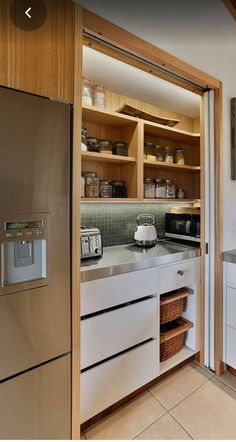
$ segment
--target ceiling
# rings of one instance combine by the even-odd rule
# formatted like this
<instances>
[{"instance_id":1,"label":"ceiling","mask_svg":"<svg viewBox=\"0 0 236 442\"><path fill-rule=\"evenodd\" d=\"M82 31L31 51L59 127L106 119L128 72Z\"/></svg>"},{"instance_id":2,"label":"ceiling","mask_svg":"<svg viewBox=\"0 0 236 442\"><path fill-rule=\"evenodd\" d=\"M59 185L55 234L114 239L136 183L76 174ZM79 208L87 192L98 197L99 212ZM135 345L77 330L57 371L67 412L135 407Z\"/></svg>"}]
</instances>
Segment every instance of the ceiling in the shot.
<instances>
[{"instance_id":1,"label":"ceiling","mask_svg":"<svg viewBox=\"0 0 236 442\"><path fill-rule=\"evenodd\" d=\"M92 49L84 46L83 51L83 75L89 77L99 84L103 84L106 88L122 95L126 95L141 101L147 102L162 108L193 118L199 117L200 107L200 97L193 93L154 76L127 64L110 57Z\"/></svg>"}]
</instances>

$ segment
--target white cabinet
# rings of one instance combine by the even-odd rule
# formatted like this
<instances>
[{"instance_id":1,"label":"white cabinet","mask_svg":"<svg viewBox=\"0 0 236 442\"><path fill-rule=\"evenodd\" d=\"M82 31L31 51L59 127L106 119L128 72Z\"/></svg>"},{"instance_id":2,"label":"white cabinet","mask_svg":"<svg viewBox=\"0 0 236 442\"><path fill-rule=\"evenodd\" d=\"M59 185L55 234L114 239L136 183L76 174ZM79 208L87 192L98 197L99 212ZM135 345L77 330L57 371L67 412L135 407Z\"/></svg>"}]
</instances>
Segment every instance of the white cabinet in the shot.
<instances>
[{"instance_id":1,"label":"white cabinet","mask_svg":"<svg viewBox=\"0 0 236 442\"><path fill-rule=\"evenodd\" d=\"M224 315L223 328L224 344L223 359L225 363L236 369L236 264L225 262L224 265Z\"/></svg>"},{"instance_id":2,"label":"white cabinet","mask_svg":"<svg viewBox=\"0 0 236 442\"><path fill-rule=\"evenodd\" d=\"M157 377L158 365L158 348L156 339L129 351L108 361L82 373L81 378L81 422L84 422L137 389L151 380Z\"/></svg>"},{"instance_id":3,"label":"white cabinet","mask_svg":"<svg viewBox=\"0 0 236 442\"><path fill-rule=\"evenodd\" d=\"M195 260L185 260L187 261L182 261L178 263L159 267L159 294L163 294L176 289L189 285L195 282L196 278L195 269Z\"/></svg>"},{"instance_id":4,"label":"white cabinet","mask_svg":"<svg viewBox=\"0 0 236 442\"><path fill-rule=\"evenodd\" d=\"M81 283L81 316L87 315L91 313L128 302L151 295L155 295L157 292L157 271L155 267L147 269L131 272L87 282Z\"/></svg>"},{"instance_id":5,"label":"white cabinet","mask_svg":"<svg viewBox=\"0 0 236 442\"><path fill-rule=\"evenodd\" d=\"M194 291L182 316L194 323L194 327L188 332L187 344L194 353L198 350L198 258L163 265L81 283L81 371L81 421L84 422L160 375L159 347L159 336L160 298L161 294L187 286L191 287Z\"/></svg>"},{"instance_id":6,"label":"white cabinet","mask_svg":"<svg viewBox=\"0 0 236 442\"><path fill-rule=\"evenodd\" d=\"M81 369L92 365L124 350L132 347L151 338L157 338L158 332L158 318L157 314L158 310L157 298L153 297L148 299L95 316L81 321Z\"/></svg>"}]
</instances>

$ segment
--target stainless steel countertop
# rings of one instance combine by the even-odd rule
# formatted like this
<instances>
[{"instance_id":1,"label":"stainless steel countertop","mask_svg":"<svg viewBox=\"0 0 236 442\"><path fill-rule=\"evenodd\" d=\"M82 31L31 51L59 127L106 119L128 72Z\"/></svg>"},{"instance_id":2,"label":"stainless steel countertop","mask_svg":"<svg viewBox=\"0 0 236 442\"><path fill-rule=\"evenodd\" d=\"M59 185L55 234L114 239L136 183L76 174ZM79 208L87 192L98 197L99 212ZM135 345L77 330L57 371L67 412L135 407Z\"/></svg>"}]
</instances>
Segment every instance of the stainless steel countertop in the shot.
<instances>
[{"instance_id":1,"label":"stainless steel countertop","mask_svg":"<svg viewBox=\"0 0 236 442\"><path fill-rule=\"evenodd\" d=\"M93 259L83 260L81 264L81 282L85 282L115 275L165 264L177 262L182 260L194 258L200 255L200 249L198 248L178 244L165 241L159 241L156 246L148 249L139 248L133 244L109 247L105 247L104 250L103 257L99 259Z\"/></svg>"},{"instance_id":2,"label":"stainless steel countertop","mask_svg":"<svg viewBox=\"0 0 236 442\"><path fill-rule=\"evenodd\" d=\"M234 249L224 252L223 253L223 261L229 262L231 263L235 263L236 265L236 249Z\"/></svg>"}]
</instances>

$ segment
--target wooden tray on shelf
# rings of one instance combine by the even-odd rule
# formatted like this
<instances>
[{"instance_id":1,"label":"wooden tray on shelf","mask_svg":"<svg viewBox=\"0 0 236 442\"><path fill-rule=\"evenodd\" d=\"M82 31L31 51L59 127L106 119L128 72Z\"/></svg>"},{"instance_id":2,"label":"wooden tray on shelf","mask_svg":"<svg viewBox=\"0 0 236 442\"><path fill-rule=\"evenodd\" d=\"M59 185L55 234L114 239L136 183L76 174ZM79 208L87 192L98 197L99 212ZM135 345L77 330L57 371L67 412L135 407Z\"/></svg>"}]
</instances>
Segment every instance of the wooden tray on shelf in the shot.
<instances>
[{"instance_id":1,"label":"wooden tray on shelf","mask_svg":"<svg viewBox=\"0 0 236 442\"><path fill-rule=\"evenodd\" d=\"M134 117L143 119L152 122L167 126L172 127L176 126L180 121L181 120L158 116L154 114L147 112L146 112L131 105L125 103L121 108L117 110L117 112L123 114Z\"/></svg>"}]
</instances>

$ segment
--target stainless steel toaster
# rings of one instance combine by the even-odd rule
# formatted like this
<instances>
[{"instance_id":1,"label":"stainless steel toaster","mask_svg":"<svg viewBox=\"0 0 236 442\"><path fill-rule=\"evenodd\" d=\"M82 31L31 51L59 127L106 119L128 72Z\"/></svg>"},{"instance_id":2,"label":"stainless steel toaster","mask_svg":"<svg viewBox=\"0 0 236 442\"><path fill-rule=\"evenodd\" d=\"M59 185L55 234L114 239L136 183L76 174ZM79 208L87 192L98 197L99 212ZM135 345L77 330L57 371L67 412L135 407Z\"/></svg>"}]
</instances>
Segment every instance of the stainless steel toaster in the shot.
<instances>
[{"instance_id":1,"label":"stainless steel toaster","mask_svg":"<svg viewBox=\"0 0 236 442\"><path fill-rule=\"evenodd\" d=\"M101 234L98 228L90 227L86 227L82 226L80 230L80 239L81 255L81 259L90 258L101 257L103 253L103 250Z\"/></svg>"}]
</instances>

